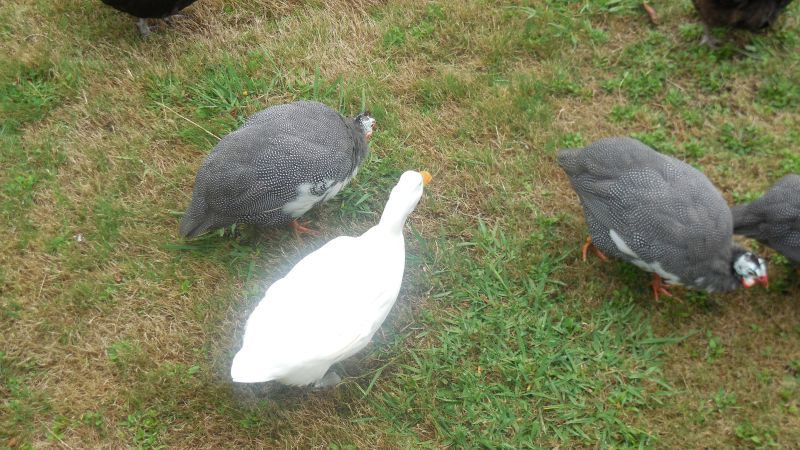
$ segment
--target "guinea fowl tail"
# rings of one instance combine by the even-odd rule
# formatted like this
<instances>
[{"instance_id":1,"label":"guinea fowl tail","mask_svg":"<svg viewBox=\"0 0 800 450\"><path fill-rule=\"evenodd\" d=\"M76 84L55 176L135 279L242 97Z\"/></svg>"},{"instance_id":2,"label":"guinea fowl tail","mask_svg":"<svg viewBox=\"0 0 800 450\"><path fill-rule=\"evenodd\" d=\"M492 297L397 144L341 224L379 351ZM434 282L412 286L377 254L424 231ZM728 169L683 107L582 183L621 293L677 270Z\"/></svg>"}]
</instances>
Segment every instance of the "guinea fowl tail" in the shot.
<instances>
[{"instance_id":1,"label":"guinea fowl tail","mask_svg":"<svg viewBox=\"0 0 800 450\"><path fill-rule=\"evenodd\" d=\"M579 165L578 161L578 157L582 149L562 149L557 152L557 162L567 174L572 174L578 169Z\"/></svg>"},{"instance_id":2,"label":"guinea fowl tail","mask_svg":"<svg viewBox=\"0 0 800 450\"><path fill-rule=\"evenodd\" d=\"M203 207L199 206L192 202L192 203L185 213L180 223L179 230L180 237L189 238L196 237L204 233L213 227L214 220L210 215L205 212Z\"/></svg>"}]
</instances>

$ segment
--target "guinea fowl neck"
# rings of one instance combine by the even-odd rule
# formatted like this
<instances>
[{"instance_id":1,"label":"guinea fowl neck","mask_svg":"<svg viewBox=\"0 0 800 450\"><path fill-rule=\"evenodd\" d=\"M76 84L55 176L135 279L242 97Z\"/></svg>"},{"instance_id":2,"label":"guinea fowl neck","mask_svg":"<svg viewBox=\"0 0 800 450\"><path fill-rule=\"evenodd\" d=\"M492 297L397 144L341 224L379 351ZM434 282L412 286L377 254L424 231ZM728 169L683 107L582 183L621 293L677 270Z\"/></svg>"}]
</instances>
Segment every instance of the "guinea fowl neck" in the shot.
<instances>
[{"instance_id":1,"label":"guinea fowl neck","mask_svg":"<svg viewBox=\"0 0 800 450\"><path fill-rule=\"evenodd\" d=\"M750 213L749 204L739 204L731 207L731 213L733 218L734 230L736 234L744 235L752 238L759 220L758 216Z\"/></svg>"},{"instance_id":2,"label":"guinea fowl neck","mask_svg":"<svg viewBox=\"0 0 800 450\"><path fill-rule=\"evenodd\" d=\"M364 134L359 124L354 121L348 121L348 127L350 128L353 139L353 169L357 168L366 157L368 155L369 149L368 140Z\"/></svg>"}]
</instances>

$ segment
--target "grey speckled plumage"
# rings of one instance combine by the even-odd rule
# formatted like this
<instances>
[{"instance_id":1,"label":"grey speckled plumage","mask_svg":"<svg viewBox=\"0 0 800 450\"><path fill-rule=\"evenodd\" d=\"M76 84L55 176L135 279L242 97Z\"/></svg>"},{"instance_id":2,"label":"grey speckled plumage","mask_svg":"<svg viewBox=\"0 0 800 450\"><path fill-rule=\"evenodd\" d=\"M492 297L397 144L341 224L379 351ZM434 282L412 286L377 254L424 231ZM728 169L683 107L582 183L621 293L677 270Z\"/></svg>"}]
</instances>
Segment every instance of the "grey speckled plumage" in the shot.
<instances>
[{"instance_id":1,"label":"grey speckled plumage","mask_svg":"<svg viewBox=\"0 0 800 450\"><path fill-rule=\"evenodd\" d=\"M194 237L212 229L240 223L269 227L285 225L296 219L316 205L333 197L356 173L360 164L368 154L368 138L374 120L367 115L360 115L354 119L346 119L334 110L318 102L299 101L293 103L271 107L252 115L242 127L226 136L217 144L198 171L191 203L180 224L180 235L187 237Z\"/></svg>"},{"instance_id":2,"label":"grey speckled plumage","mask_svg":"<svg viewBox=\"0 0 800 450\"><path fill-rule=\"evenodd\" d=\"M733 263L746 252L732 242L732 218L728 205L714 186L702 173L685 163L657 152L639 141L629 138L606 138L593 143L584 149L566 149L558 152L558 162L565 171L580 198L593 244L604 253L634 264L645 270L660 275L666 282L709 291L727 291L739 287L742 283L733 270Z\"/></svg>"},{"instance_id":3,"label":"grey speckled plumage","mask_svg":"<svg viewBox=\"0 0 800 450\"><path fill-rule=\"evenodd\" d=\"M800 175L792 174L783 177L768 190L763 196L749 204L735 205L732 209L734 224L734 233L753 238L764 244L773 248L795 263L800 263Z\"/></svg>"}]
</instances>

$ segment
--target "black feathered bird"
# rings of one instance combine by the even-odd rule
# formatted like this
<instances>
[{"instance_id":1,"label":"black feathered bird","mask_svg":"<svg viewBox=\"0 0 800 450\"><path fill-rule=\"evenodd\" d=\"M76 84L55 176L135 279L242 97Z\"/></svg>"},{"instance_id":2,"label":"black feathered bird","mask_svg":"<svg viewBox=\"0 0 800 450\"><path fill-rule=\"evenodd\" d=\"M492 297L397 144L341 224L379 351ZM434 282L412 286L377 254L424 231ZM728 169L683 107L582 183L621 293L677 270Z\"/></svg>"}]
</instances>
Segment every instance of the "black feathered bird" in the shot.
<instances>
[{"instance_id":1,"label":"black feathered bird","mask_svg":"<svg viewBox=\"0 0 800 450\"><path fill-rule=\"evenodd\" d=\"M139 18L137 25L143 36L147 36L150 32L149 26L147 26L146 18L156 18L163 19L175 15L180 11L195 2L197 0L102 0L103 3L112 7L118 10Z\"/></svg>"},{"instance_id":2,"label":"black feathered bird","mask_svg":"<svg viewBox=\"0 0 800 450\"><path fill-rule=\"evenodd\" d=\"M756 32L764 30L771 26L783 10L790 4L793 0L692 0L704 24L705 32L701 42L713 47L719 44L711 34L711 27L726 27L746 30Z\"/></svg>"}]
</instances>

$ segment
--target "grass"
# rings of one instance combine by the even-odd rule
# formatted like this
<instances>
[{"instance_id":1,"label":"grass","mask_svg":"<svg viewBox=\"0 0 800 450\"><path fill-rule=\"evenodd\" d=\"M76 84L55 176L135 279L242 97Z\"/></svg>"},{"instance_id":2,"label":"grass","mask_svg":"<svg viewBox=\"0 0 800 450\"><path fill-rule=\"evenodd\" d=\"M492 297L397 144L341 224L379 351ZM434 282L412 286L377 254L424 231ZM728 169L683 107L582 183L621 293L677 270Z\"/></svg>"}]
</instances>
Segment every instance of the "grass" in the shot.
<instances>
[{"instance_id":1,"label":"grass","mask_svg":"<svg viewBox=\"0 0 800 450\"><path fill-rule=\"evenodd\" d=\"M771 260L771 289L715 295L678 290L678 300L651 301L643 272L623 263L580 262L577 253L586 229L576 199L553 157L557 148L581 146L606 135L632 135L703 170L731 201L752 200L783 174L800 171L797 73L800 9L794 4L771 33L754 36L739 34L717 51L697 45L702 33L689 1L654 3L662 23L652 26L637 0L439 2L199 0L175 26L159 26L148 40L139 39L132 19L90 0L20 0L0 4L0 30L6 50L0 58L0 214L11 238L0 242L0 447L19 448L463 448L794 448L800 440L800 313L797 284L785 259L751 241L746 243ZM435 179L407 229L408 271L400 299L371 346L338 369L348 375L338 388L321 392L275 386L233 387L227 373L246 318L267 287L306 254L338 234L357 234L376 222L391 186L405 168L431 169ZM351 116L367 106L379 121L369 158L351 185L309 217L324 235L301 244L283 229L264 234L216 233L189 243L177 239L177 222L190 197L195 170L218 139L260 108L297 99L317 99Z\"/></svg>"}]
</instances>

